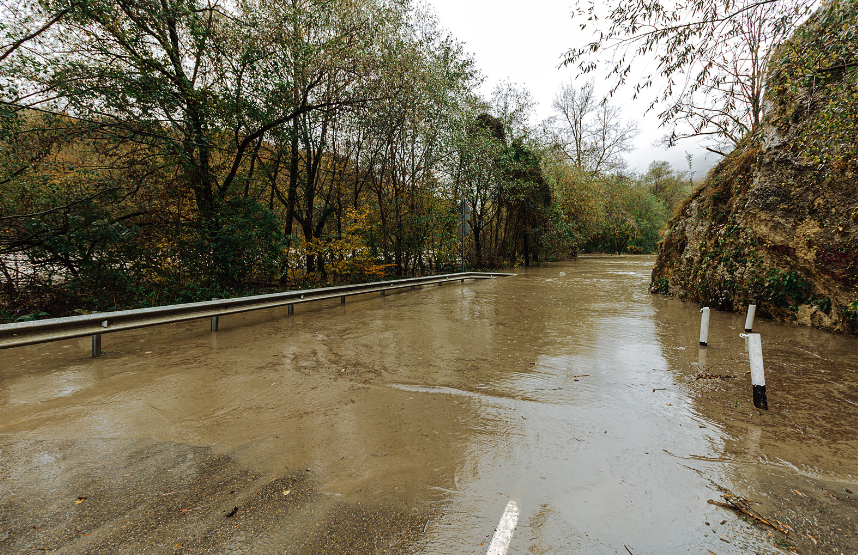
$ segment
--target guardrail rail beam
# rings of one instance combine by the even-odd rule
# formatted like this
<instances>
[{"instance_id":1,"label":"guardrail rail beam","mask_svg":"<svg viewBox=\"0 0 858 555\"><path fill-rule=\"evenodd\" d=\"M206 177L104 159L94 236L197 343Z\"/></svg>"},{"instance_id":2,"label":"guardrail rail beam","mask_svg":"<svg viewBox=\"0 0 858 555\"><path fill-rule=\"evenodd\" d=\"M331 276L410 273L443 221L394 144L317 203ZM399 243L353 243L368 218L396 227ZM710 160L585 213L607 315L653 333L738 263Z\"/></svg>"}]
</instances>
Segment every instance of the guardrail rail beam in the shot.
<instances>
[{"instance_id":1,"label":"guardrail rail beam","mask_svg":"<svg viewBox=\"0 0 858 555\"><path fill-rule=\"evenodd\" d=\"M219 328L219 317L230 314L286 306L289 315L294 315L294 305L299 303L338 298L343 305L346 296L377 292L383 296L387 290L418 286L447 281L451 279L485 279L516 275L507 273L490 273L469 272L463 273L423 277L277 293L270 294L146 308L13 323L0 325L0 349L92 336L92 357L101 356L101 334L198 319L210 318L212 332Z\"/></svg>"}]
</instances>

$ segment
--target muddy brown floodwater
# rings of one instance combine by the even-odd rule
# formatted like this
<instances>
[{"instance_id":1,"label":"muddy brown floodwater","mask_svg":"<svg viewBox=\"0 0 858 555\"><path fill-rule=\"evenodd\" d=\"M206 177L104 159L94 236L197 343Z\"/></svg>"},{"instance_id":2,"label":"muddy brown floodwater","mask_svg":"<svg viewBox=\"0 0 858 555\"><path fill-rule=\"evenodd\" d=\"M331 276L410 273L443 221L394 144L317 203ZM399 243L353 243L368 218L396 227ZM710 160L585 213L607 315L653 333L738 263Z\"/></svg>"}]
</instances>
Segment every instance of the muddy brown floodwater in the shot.
<instances>
[{"instance_id":1,"label":"muddy brown floodwater","mask_svg":"<svg viewBox=\"0 0 858 555\"><path fill-rule=\"evenodd\" d=\"M216 334L205 320L104 336L104 357L88 359L88 339L0 351L0 553L377 553L484 554L510 500L521 511L507 552L513 554L858 553L858 345L855 338L759 319L754 327L762 336L770 411L755 410L742 331L744 315L712 312L708 348L698 347L699 306L647 293L653 257L582 257L577 261L519 270L515 277L426 287L413 291L297 306L293 317L283 309L222 318ZM708 502L730 493L749 499L757 513L788 531L788 535Z\"/></svg>"}]
</instances>

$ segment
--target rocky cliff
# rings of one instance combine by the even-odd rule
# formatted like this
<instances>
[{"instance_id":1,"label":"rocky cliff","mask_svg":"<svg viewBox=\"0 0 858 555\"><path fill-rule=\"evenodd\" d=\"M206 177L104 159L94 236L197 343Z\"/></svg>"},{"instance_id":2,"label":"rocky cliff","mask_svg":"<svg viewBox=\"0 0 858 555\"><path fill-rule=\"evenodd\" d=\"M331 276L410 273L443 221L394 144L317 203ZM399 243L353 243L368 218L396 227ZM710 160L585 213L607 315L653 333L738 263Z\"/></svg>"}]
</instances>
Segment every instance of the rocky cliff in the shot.
<instances>
[{"instance_id":1,"label":"rocky cliff","mask_svg":"<svg viewBox=\"0 0 858 555\"><path fill-rule=\"evenodd\" d=\"M756 302L759 313L832 331L855 333L858 328L858 113L858 0L827 3L774 54L768 73L765 113L761 131L746 140L711 171L702 185L668 225L652 276L651 291L695 301L723 310L744 311L747 304Z\"/></svg>"}]
</instances>

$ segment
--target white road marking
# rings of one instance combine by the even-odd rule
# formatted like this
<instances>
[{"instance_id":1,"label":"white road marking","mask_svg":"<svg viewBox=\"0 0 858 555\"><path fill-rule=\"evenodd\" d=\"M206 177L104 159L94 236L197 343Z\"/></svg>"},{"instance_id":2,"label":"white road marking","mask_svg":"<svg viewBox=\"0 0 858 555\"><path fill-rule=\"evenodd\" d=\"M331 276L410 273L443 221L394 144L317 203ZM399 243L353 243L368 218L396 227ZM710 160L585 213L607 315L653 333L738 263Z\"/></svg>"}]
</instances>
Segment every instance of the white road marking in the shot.
<instances>
[{"instance_id":1,"label":"white road marking","mask_svg":"<svg viewBox=\"0 0 858 555\"><path fill-rule=\"evenodd\" d=\"M516 526L520 511L515 502L511 500L507 505L494 534L488 550L487 555L504 555L508 548L512 538L513 532Z\"/></svg>"}]
</instances>

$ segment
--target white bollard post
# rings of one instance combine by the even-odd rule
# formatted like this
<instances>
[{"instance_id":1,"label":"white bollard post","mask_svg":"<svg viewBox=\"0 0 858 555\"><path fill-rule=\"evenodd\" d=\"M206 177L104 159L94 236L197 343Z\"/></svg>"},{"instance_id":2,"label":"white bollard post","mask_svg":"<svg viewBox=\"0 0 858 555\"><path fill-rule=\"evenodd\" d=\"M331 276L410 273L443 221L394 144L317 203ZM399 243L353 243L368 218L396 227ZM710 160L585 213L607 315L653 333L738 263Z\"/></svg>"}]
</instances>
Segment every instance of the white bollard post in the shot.
<instances>
[{"instance_id":1,"label":"white bollard post","mask_svg":"<svg viewBox=\"0 0 858 555\"><path fill-rule=\"evenodd\" d=\"M710 310L707 306L701 309L702 316L701 319L700 335L699 344L702 346L707 346L708 338L709 324Z\"/></svg>"},{"instance_id":2,"label":"white bollard post","mask_svg":"<svg viewBox=\"0 0 858 555\"><path fill-rule=\"evenodd\" d=\"M756 333L740 334L746 337L751 371L751 375L753 391L753 402L755 407L762 410L768 410L762 351L760 334Z\"/></svg>"},{"instance_id":3,"label":"white bollard post","mask_svg":"<svg viewBox=\"0 0 858 555\"><path fill-rule=\"evenodd\" d=\"M744 331L751 334L756 310L756 305L751 303L748 307L747 317L746 318Z\"/></svg>"}]
</instances>

